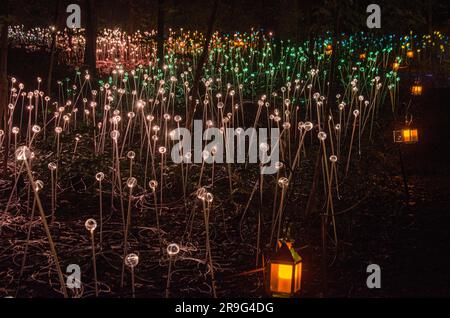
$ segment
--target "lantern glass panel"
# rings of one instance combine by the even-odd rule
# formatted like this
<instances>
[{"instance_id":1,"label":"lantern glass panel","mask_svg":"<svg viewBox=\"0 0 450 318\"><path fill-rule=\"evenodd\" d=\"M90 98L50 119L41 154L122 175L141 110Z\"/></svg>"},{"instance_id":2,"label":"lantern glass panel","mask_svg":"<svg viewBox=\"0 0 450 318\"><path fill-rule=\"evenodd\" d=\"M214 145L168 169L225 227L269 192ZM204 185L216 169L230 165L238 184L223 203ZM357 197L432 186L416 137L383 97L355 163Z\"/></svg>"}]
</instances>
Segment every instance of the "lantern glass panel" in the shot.
<instances>
[{"instance_id":1,"label":"lantern glass panel","mask_svg":"<svg viewBox=\"0 0 450 318\"><path fill-rule=\"evenodd\" d=\"M300 262L296 264L295 273L295 282L294 291L296 292L300 290L301 286L301 281L302 263Z\"/></svg>"},{"instance_id":2,"label":"lantern glass panel","mask_svg":"<svg viewBox=\"0 0 450 318\"><path fill-rule=\"evenodd\" d=\"M416 129L412 129L411 132L411 141L413 142L417 142L418 140L418 130Z\"/></svg>"},{"instance_id":3,"label":"lantern glass panel","mask_svg":"<svg viewBox=\"0 0 450 318\"><path fill-rule=\"evenodd\" d=\"M291 287L292 285L293 267L292 265L271 263L271 269L270 288L272 292L289 294L292 292Z\"/></svg>"},{"instance_id":4,"label":"lantern glass panel","mask_svg":"<svg viewBox=\"0 0 450 318\"><path fill-rule=\"evenodd\" d=\"M394 142L403 142L403 135L402 131L396 130L398 131L394 131Z\"/></svg>"},{"instance_id":5,"label":"lantern glass panel","mask_svg":"<svg viewBox=\"0 0 450 318\"><path fill-rule=\"evenodd\" d=\"M413 85L411 89L412 95L421 95L422 93L422 86L420 85Z\"/></svg>"},{"instance_id":6,"label":"lantern glass panel","mask_svg":"<svg viewBox=\"0 0 450 318\"><path fill-rule=\"evenodd\" d=\"M410 142L411 140L411 130L407 129L404 129L403 132L403 141L406 142Z\"/></svg>"}]
</instances>

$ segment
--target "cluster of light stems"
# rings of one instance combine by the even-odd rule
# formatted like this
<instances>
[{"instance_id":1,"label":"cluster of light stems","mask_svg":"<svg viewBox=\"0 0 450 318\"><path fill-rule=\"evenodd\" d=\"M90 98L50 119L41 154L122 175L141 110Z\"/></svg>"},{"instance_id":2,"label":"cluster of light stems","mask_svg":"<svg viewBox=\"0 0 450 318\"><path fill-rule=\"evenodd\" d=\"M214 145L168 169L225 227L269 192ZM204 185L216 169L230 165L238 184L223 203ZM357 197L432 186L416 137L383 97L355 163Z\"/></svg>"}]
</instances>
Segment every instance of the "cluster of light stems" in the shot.
<instances>
[{"instance_id":1,"label":"cluster of light stems","mask_svg":"<svg viewBox=\"0 0 450 318\"><path fill-rule=\"evenodd\" d=\"M339 94L331 96L329 90L329 57L321 52L322 44L316 47L317 63L311 66L304 56L306 47L282 42L280 48L268 38L260 50L242 37L236 44L236 37L222 38L216 35L216 41L210 53L199 92L192 92L196 54L191 63L169 50L163 69L157 69L157 63L140 64L129 71L119 61L105 80L95 83L89 74L77 71L74 78L57 82L57 97L51 99L41 91L41 79L37 79L37 89L26 93L24 85L13 78L10 83L7 134L0 132L0 150L7 140L15 152L24 146L31 150L28 158L14 165L14 184L5 211L11 209L11 203L19 194L16 186L20 175L26 171L29 180L27 211L33 216L37 205L62 281L57 256L32 174L44 172L33 169L32 162L36 156L47 160L50 173L51 221L58 219L59 172L67 167L67 163L63 164L62 157L68 152L73 161L82 160L87 148L97 157L110 158L102 173L97 171L95 177L98 187L98 214L92 215L99 220L99 247L103 249L104 195L105 185L110 191L110 203L107 208L113 211L120 210L123 229L123 255L121 285L124 286L125 264L133 264L134 256L129 259L129 234L132 229L133 202L138 194L152 203L158 235L158 247L162 256L164 243L160 221L172 198L167 191L169 184L180 184L186 215L186 236L191 237L194 220L200 210L203 215L205 230L206 263L211 274L212 292L216 297L216 287L211 242L209 235L210 216L214 211L213 193L222 167L225 172L229 199L233 197L236 187L235 180L236 166L228 162L223 164L209 161L220 154L217 147L204 148L200 166L191 162L195 154L188 149L180 149L186 161L176 164L172 163L170 155L174 146L173 129L182 128L191 99L196 102L196 116L203 121L203 128L220 128L225 155L233 151L227 137L227 128L234 128L239 136L247 128L278 128L281 136L274 145L260 140L257 146L264 154L277 147L280 152L280 161L276 163L276 178L274 183L261 174L256 179L249 199L242 214L243 221L255 193L259 192L259 204L263 208L265 195L272 185L273 194L270 230L265 228L260 211L257 216L256 260L257 266L262 242L261 232L269 231L271 245L289 232L283 212L289 203L289 195L301 172L301 161L315 149L320 148L326 216L332 219L334 243L338 240L334 210L334 199L340 200L339 179L348 175L355 146L361 157L362 142L372 138L374 123L388 95L393 110L397 105L398 75L392 68L393 61L400 63L405 53L401 42L391 41L389 49L367 53L367 59L363 61L356 59L340 60L338 68ZM342 47L341 52L351 52L356 44L351 42ZM52 150L46 153L38 147L51 143ZM173 178L167 173L175 168L181 177ZM196 193L201 205L190 199L190 193ZM95 265L94 230L91 234ZM72 144L62 141L72 137ZM35 195L30 209L31 193ZM130 267L134 281L134 265ZM64 283L61 290L67 295ZM204 140L201 146L206 146L208 141ZM48 195L44 189L40 195Z\"/></svg>"}]
</instances>

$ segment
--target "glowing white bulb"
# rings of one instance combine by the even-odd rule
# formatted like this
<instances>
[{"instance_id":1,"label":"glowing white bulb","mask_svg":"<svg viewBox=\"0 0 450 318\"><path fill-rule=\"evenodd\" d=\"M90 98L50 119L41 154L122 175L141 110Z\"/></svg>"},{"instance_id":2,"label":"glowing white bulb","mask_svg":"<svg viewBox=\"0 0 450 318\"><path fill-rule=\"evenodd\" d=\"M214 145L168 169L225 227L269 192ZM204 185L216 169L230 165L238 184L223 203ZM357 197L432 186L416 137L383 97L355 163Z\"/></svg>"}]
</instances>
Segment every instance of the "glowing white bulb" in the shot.
<instances>
[{"instance_id":1,"label":"glowing white bulb","mask_svg":"<svg viewBox=\"0 0 450 318\"><path fill-rule=\"evenodd\" d=\"M208 193L210 192L206 193L205 199L208 203L212 203L214 198L215 197L211 194L213 193Z\"/></svg>"},{"instance_id":2,"label":"glowing white bulb","mask_svg":"<svg viewBox=\"0 0 450 318\"><path fill-rule=\"evenodd\" d=\"M135 253L131 253L126 256L124 261L127 266L131 268L133 268L137 266L139 262L139 258L138 255L134 254Z\"/></svg>"},{"instance_id":3,"label":"glowing white bulb","mask_svg":"<svg viewBox=\"0 0 450 318\"><path fill-rule=\"evenodd\" d=\"M286 188L289 184L289 180L285 177L280 178L278 180L278 185L282 188Z\"/></svg>"},{"instance_id":4,"label":"glowing white bulb","mask_svg":"<svg viewBox=\"0 0 450 318\"><path fill-rule=\"evenodd\" d=\"M85 225L86 229L91 232L92 232L96 229L97 225L97 223L95 219L89 218L91 219L86 220Z\"/></svg>"},{"instance_id":5,"label":"glowing white bulb","mask_svg":"<svg viewBox=\"0 0 450 318\"><path fill-rule=\"evenodd\" d=\"M33 125L32 129L33 133L39 133L41 131L41 127L38 125Z\"/></svg>"},{"instance_id":6,"label":"glowing white bulb","mask_svg":"<svg viewBox=\"0 0 450 318\"><path fill-rule=\"evenodd\" d=\"M113 140L116 141L117 141L120 136L120 132L116 130L112 130L114 131L111 131L110 135Z\"/></svg>"},{"instance_id":7,"label":"glowing white bulb","mask_svg":"<svg viewBox=\"0 0 450 318\"><path fill-rule=\"evenodd\" d=\"M324 132L319 132L318 135L319 140L323 141L327 138L327 134Z\"/></svg>"},{"instance_id":8,"label":"glowing white bulb","mask_svg":"<svg viewBox=\"0 0 450 318\"><path fill-rule=\"evenodd\" d=\"M152 180L150 181L149 182L149 187L154 191L158 186L158 182L156 180Z\"/></svg>"},{"instance_id":9,"label":"glowing white bulb","mask_svg":"<svg viewBox=\"0 0 450 318\"><path fill-rule=\"evenodd\" d=\"M15 152L15 155L17 160L22 161L29 159L31 156L31 151L28 147L24 146L19 146Z\"/></svg>"},{"instance_id":10,"label":"glowing white bulb","mask_svg":"<svg viewBox=\"0 0 450 318\"><path fill-rule=\"evenodd\" d=\"M167 252L169 256L174 256L178 254L180 250L179 246L177 244L173 243L167 246Z\"/></svg>"},{"instance_id":11,"label":"glowing white bulb","mask_svg":"<svg viewBox=\"0 0 450 318\"><path fill-rule=\"evenodd\" d=\"M101 181L103 180L105 176L103 172L98 172L95 176L96 180L100 182Z\"/></svg>"},{"instance_id":12,"label":"glowing white bulb","mask_svg":"<svg viewBox=\"0 0 450 318\"><path fill-rule=\"evenodd\" d=\"M41 190L44 186L44 184L42 180L36 180L35 183L35 191L37 192Z\"/></svg>"},{"instance_id":13,"label":"glowing white bulb","mask_svg":"<svg viewBox=\"0 0 450 318\"><path fill-rule=\"evenodd\" d=\"M203 200L207 199L206 198L207 191L206 190L204 187L202 187L198 189L196 193L198 199Z\"/></svg>"},{"instance_id":14,"label":"glowing white bulb","mask_svg":"<svg viewBox=\"0 0 450 318\"><path fill-rule=\"evenodd\" d=\"M127 179L127 186L130 188L134 188L137 184L137 179L133 177L131 177Z\"/></svg>"},{"instance_id":15,"label":"glowing white bulb","mask_svg":"<svg viewBox=\"0 0 450 318\"><path fill-rule=\"evenodd\" d=\"M307 121L306 123L305 121L305 130L308 131L312 130L313 128L313 124L311 122Z\"/></svg>"}]
</instances>

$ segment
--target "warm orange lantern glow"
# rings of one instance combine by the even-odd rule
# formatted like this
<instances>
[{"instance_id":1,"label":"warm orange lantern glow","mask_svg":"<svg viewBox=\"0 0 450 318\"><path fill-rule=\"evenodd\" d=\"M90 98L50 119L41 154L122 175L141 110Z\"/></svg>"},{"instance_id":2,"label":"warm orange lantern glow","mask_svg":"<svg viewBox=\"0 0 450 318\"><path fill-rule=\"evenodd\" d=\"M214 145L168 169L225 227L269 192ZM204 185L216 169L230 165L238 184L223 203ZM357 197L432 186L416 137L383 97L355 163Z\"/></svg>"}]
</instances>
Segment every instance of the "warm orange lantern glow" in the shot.
<instances>
[{"instance_id":1,"label":"warm orange lantern glow","mask_svg":"<svg viewBox=\"0 0 450 318\"><path fill-rule=\"evenodd\" d=\"M394 131L394 142L399 143L414 143L418 142L418 130L416 129L405 128L405 129Z\"/></svg>"},{"instance_id":2,"label":"warm orange lantern glow","mask_svg":"<svg viewBox=\"0 0 450 318\"><path fill-rule=\"evenodd\" d=\"M279 245L280 247L276 254L270 259L269 273L270 285L269 283L270 293L274 296L282 297L285 296L291 296L300 290L301 286L302 259L292 247L292 243L283 241L279 241Z\"/></svg>"},{"instance_id":3,"label":"warm orange lantern glow","mask_svg":"<svg viewBox=\"0 0 450 318\"><path fill-rule=\"evenodd\" d=\"M330 44L329 43L326 47L325 53L327 54L325 55L331 55L333 51L332 45Z\"/></svg>"},{"instance_id":4,"label":"warm orange lantern glow","mask_svg":"<svg viewBox=\"0 0 450 318\"><path fill-rule=\"evenodd\" d=\"M415 96L423 95L422 94L422 88L423 88L421 84L415 83L417 84L414 84L411 88L411 94Z\"/></svg>"},{"instance_id":5,"label":"warm orange lantern glow","mask_svg":"<svg viewBox=\"0 0 450 318\"><path fill-rule=\"evenodd\" d=\"M361 53L359 57L360 59L364 60L366 58L366 54L365 53Z\"/></svg>"},{"instance_id":6,"label":"warm orange lantern glow","mask_svg":"<svg viewBox=\"0 0 450 318\"><path fill-rule=\"evenodd\" d=\"M281 279L286 280L284 279L290 280L292 277L292 267L291 265L287 265L281 264L279 265L278 266L278 277Z\"/></svg>"},{"instance_id":7,"label":"warm orange lantern glow","mask_svg":"<svg viewBox=\"0 0 450 318\"><path fill-rule=\"evenodd\" d=\"M392 66L393 70L394 71L398 71L399 67L399 63L398 62L394 62Z\"/></svg>"},{"instance_id":8,"label":"warm orange lantern glow","mask_svg":"<svg viewBox=\"0 0 450 318\"><path fill-rule=\"evenodd\" d=\"M293 267L292 265L278 264L271 264L271 273L272 271L270 286L271 291L278 293L289 294L291 293L292 283L292 279Z\"/></svg>"},{"instance_id":9,"label":"warm orange lantern glow","mask_svg":"<svg viewBox=\"0 0 450 318\"><path fill-rule=\"evenodd\" d=\"M407 53L407 57L409 58L413 58L414 56L414 51L410 50L408 50Z\"/></svg>"},{"instance_id":10,"label":"warm orange lantern glow","mask_svg":"<svg viewBox=\"0 0 450 318\"><path fill-rule=\"evenodd\" d=\"M302 267L302 263L300 262L301 263L297 263L295 271L295 284L294 289L295 291L299 291L301 287L301 277Z\"/></svg>"}]
</instances>

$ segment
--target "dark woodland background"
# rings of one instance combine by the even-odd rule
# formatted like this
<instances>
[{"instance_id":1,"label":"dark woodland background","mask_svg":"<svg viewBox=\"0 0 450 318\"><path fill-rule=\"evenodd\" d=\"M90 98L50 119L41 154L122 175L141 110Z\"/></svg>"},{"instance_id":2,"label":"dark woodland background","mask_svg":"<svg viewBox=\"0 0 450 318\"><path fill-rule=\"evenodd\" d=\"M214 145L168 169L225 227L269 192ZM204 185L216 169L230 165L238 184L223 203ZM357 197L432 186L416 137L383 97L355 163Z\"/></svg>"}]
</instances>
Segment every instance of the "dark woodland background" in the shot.
<instances>
[{"instance_id":1,"label":"dark woodland background","mask_svg":"<svg viewBox=\"0 0 450 318\"><path fill-rule=\"evenodd\" d=\"M450 29L450 3L446 1L428 0L400 0L396 1L328 0L229 0L220 2L214 29L224 32L247 31L251 28L262 29L273 32L278 38L298 40L305 39L310 32L319 34L324 31L333 30L339 13L340 31L346 32L369 31L366 25L367 14L366 9L368 4L375 3L381 6L381 29L370 31L381 33L404 33L412 30L423 34L437 28L443 31ZM163 9L166 28L194 30L206 31L210 14L214 1L194 0L51 0L17 0L10 2L10 13L16 23L28 26L47 26L52 23L57 5L63 14L59 22L60 26L65 24L65 9L69 3L77 3L82 7L82 17L84 21L87 15L83 13L87 7L92 6L97 17L99 28L112 28L119 27L130 32L141 30L157 29L158 7ZM339 8L338 12L334 9L337 3Z\"/></svg>"}]
</instances>

